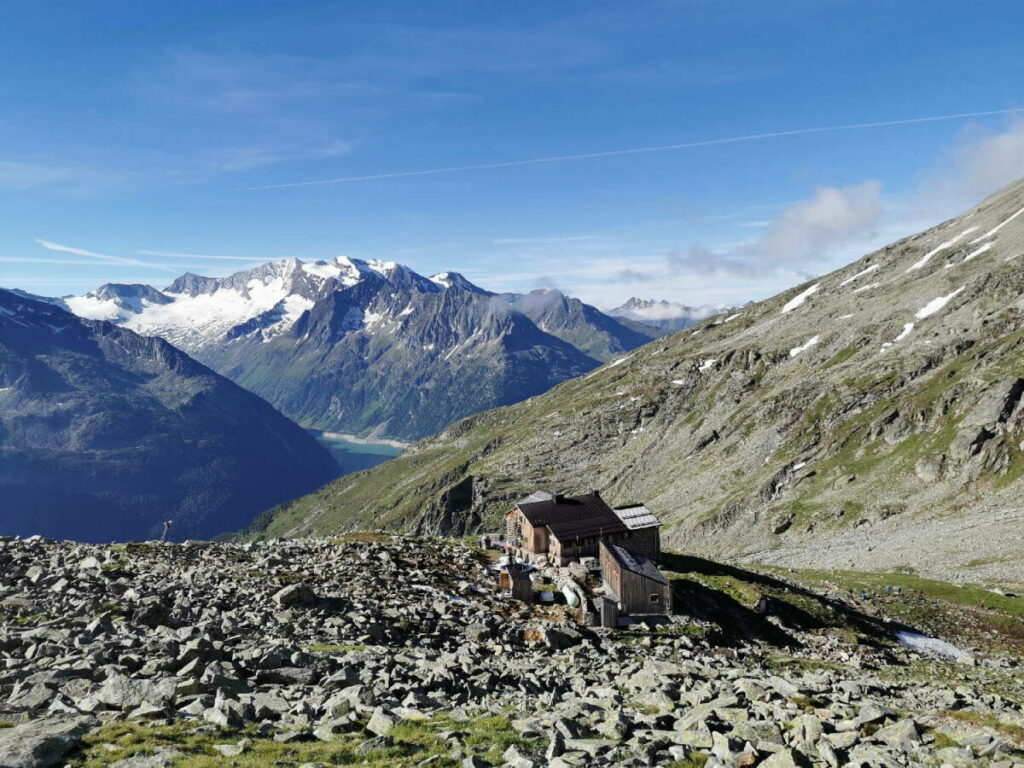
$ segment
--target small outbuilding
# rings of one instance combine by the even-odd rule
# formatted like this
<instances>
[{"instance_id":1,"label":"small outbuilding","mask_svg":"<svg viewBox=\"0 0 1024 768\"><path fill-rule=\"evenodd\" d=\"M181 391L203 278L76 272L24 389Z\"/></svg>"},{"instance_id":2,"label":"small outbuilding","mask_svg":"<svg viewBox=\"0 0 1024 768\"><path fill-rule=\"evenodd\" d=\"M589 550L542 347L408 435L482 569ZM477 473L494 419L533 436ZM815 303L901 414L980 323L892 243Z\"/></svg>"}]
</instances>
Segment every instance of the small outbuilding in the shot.
<instances>
[{"instance_id":1,"label":"small outbuilding","mask_svg":"<svg viewBox=\"0 0 1024 768\"><path fill-rule=\"evenodd\" d=\"M533 597L532 580L530 575L531 567L525 564L511 562L499 573L499 587L514 599L525 602L532 602Z\"/></svg>"},{"instance_id":2,"label":"small outbuilding","mask_svg":"<svg viewBox=\"0 0 1024 768\"><path fill-rule=\"evenodd\" d=\"M622 616L667 615L671 609L671 592L669 583L652 560L630 552L621 546L601 541L600 546L600 559L604 584L609 597L615 600Z\"/></svg>"}]
</instances>

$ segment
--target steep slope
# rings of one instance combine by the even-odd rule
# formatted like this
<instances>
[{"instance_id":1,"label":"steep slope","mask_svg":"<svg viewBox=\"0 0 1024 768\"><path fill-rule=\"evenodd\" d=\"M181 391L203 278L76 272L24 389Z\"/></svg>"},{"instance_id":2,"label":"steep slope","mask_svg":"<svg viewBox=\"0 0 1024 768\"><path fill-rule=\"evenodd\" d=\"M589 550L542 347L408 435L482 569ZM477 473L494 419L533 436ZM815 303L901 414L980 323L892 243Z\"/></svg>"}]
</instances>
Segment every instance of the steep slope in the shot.
<instances>
[{"instance_id":1,"label":"steep slope","mask_svg":"<svg viewBox=\"0 0 1024 768\"><path fill-rule=\"evenodd\" d=\"M57 307L0 289L0 523L0 534L43 535L92 541L133 539L153 535L167 518L175 521L174 537L207 537L245 525L258 513L273 504L320 486L339 474L333 460L315 440L260 399L198 363L159 338L146 338L106 322L83 320Z\"/></svg>"},{"instance_id":2,"label":"steep slope","mask_svg":"<svg viewBox=\"0 0 1024 768\"><path fill-rule=\"evenodd\" d=\"M477 415L411 447L401 458L369 472L344 479L261 520L272 535L343 529L371 520L404 529L463 531L495 518L516 496L537 486L566 490L602 488L613 503L642 500L664 520L667 543L691 550L827 566L943 568L955 564L982 575L1019 567L1024 458L1024 187L1024 181L1004 189L963 215L871 254L852 265L726 317L720 316L654 343L525 403Z\"/></svg>"},{"instance_id":3,"label":"steep slope","mask_svg":"<svg viewBox=\"0 0 1024 768\"><path fill-rule=\"evenodd\" d=\"M218 366L239 383L266 397L299 422L349 432L407 439L419 437L470 414L540 394L556 384L595 368L600 363L557 337L544 332L522 314L510 309L504 302L485 295L452 291L428 292L392 288L383 290L371 280L347 290L333 292L315 304L288 332L262 345L250 340L225 346L218 358Z\"/></svg>"},{"instance_id":4,"label":"steep slope","mask_svg":"<svg viewBox=\"0 0 1024 768\"><path fill-rule=\"evenodd\" d=\"M545 290L541 289L526 295L507 294L503 296L513 308L530 318L540 329L561 339L594 358L605 362L662 335L660 331L649 326L632 324L628 326L580 300L568 297L556 290Z\"/></svg>"},{"instance_id":5,"label":"steep slope","mask_svg":"<svg viewBox=\"0 0 1024 768\"><path fill-rule=\"evenodd\" d=\"M641 325L639 332L589 306L556 292L494 295L451 271L427 278L397 263L340 258L309 263L293 259L271 263L221 279L185 274L162 292L140 285L107 285L84 296L64 299L66 306L83 317L111 320L143 334L161 336L261 396L304 425L327 430L403 439L417 439L468 415L538 394L660 334Z\"/></svg>"}]
</instances>

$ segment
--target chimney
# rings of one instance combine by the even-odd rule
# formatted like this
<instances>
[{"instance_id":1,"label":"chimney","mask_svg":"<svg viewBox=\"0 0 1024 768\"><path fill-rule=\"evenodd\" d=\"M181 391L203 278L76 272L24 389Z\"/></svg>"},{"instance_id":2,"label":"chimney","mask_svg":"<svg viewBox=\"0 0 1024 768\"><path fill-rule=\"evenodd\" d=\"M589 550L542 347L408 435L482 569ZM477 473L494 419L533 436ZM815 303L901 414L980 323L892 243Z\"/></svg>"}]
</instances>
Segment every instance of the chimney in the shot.
<instances>
[{"instance_id":1,"label":"chimney","mask_svg":"<svg viewBox=\"0 0 1024 768\"><path fill-rule=\"evenodd\" d=\"M600 490L595 489L591 491L592 495L600 500L601 496Z\"/></svg>"},{"instance_id":2,"label":"chimney","mask_svg":"<svg viewBox=\"0 0 1024 768\"><path fill-rule=\"evenodd\" d=\"M555 504L564 502L566 496L562 493L554 493L554 500Z\"/></svg>"}]
</instances>

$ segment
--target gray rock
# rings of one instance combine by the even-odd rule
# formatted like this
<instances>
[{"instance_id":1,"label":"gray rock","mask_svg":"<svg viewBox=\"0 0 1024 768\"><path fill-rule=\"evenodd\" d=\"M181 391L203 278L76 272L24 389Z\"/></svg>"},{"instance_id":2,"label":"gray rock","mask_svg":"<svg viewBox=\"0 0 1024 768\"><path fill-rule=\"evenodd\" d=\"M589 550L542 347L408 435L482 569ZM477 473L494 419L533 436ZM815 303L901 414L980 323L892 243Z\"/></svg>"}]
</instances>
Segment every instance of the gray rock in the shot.
<instances>
[{"instance_id":1,"label":"gray rock","mask_svg":"<svg viewBox=\"0 0 1024 768\"><path fill-rule=\"evenodd\" d=\"M161 748L151 755L143 755L126 758L110 764L109 768L171 768L179 763L180 759L185 756L183 752L168 748Z\"/></svg>"},{"instance_id":2,"label":"gray rock","mask_svg":"<svg viewBox=\"0 0 1024 768\"><path fill-rule=\"evenodd\" d=\"M313 589L304 583L297 583L286 586L274 594L273 599L280 606L285 608L295 606L305 606L316 602L317 597Z\"/></svg>"},{"instance_id":3,"label":"gray rock","mask_svg":"<svg viewBox=\"0 0 1024 768\"><path fill-rule=\"evenodd\" d=\"M785 749L771 755L759 764L759 768L806 768L810 765L810 761L800 753L792 749Z\"/></svg>"},{"instance_id":4,"label":"gray rock","mask_svg":"<svg viewBox=\"0 0 1024 768\"><path fill-rule=\"evenodd\" d=\"M373 713L366 727L367 730L379 736L387 735L394 727L396 723L396 719L382 709L378 708Z\"/></svg>"},{"instance_id":5,"label":"gray rock","mask_svg":"<svg viewBox=\"0 0 1024 768\"><path fill-rule=\"evenodd\" d=\"M63 764L65 756L78 747L85 735L98 724L94 719L86 717L59 716L35 720L8 728L0 729L0 765L4 768L44 768Z\"/></svg>"}]
</instances>

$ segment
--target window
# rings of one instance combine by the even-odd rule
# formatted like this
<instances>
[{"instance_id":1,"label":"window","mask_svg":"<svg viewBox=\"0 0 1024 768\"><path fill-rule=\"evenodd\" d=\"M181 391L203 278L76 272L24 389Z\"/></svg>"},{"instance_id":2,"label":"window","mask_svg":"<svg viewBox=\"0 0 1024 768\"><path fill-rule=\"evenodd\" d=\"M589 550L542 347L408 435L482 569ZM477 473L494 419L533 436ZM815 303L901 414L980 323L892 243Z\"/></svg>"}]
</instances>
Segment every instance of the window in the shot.
<instances>
[{"instance_id":1,"label":"window","mask_svg":"<svg viewBox=\"0 0 1024 768\"><path fill-rule=\"evenodd\" d=\"M652 604L657 604L660 600L660 596L657 594L651 594L650 599Z\"/></svg>"}]
</instances>

